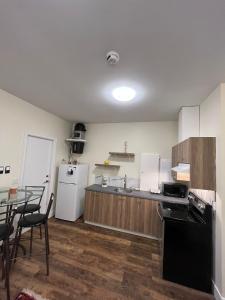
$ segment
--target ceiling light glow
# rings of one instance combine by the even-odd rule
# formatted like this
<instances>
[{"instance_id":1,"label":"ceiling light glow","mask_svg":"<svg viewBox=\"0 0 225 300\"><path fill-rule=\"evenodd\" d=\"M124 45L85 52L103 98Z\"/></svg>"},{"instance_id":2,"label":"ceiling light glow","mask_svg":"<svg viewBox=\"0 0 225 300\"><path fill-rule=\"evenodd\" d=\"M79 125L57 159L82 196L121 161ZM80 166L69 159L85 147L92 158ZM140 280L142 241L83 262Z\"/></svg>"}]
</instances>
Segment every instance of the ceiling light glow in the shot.
<instances>
[{"instance_id":1,"label":"ceiling light glow","mask_svg":"<svg viewBox=\"0 0 225 300\"><path fill-rule=\"evenodd\" d=\"M115 88L112 92L112 93L113 96L116 100L125 102L130 101L134 99L136 95L136 91L133 89L129 87L123 86L121 87Z\"/></svg>"}]
</instances>

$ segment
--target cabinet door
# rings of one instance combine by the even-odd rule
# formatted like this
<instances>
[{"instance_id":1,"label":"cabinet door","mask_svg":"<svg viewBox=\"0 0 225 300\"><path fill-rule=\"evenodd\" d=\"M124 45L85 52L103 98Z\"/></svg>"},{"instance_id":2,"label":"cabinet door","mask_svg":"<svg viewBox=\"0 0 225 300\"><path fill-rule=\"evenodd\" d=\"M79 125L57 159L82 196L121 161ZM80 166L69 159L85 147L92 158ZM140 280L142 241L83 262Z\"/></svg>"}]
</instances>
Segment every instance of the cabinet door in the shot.
<instances>
[{"instance_id":1,"label":"cabinet door","mask_svg":"<svg viewBox=\"0 0 225 300\"><path fill-rule=\"evenodd\" d=\"M211 190L216 190L216 139L212 137L203 137L199 138L190 138L191 152L191 180L190 184L191 188Z\"/></svg>"},{"instance_id":2,"label":"cabinet door","mask_svg":"<svg viewBox=\"0 0 225 300\"><path fill-rule=\"evenodd\" d=\"M113 210L115 202L114 196L113 194L103 193L102 192L101 205L101 216L98 221L99 221L100 224L103 224L109 226L113 226L114 214Z\"/></svg>"},{"instance_id":3,"label":"cabinet door","mask_svg":"<svg viewBox=\"0 0 225 300\"><path fill-rule=\"evenodd\" d=\"M190 140L186 140L176 145L172 148L172 166L174 167L178 165L180 163L190 163Z\"/></svg>"},{"instance_id":4,"label":"cabinet door","mask_svg":"<svg viewBox=\"0 0 225 300\"><path fill-rule=\"evenodd\" d=\"M103 193L99 193L95 192L94 194L93 205L93 216L94 222L99 223L101 224L103 221L103 215L102 206L103 198L104 194Z\"/></svg>"},{"instance_id":5,"label":"cabinet door","mask_svg":"<svg viewBox=\"0 0 225 300\"><path fill-rule=\"evenodd\" d=\"M162 234L162 223L157 211L158 207L158 202L153 200L144 200L144 233L155 237L160 238Z\"/></svg>"},{"instance_id":6,"label":"cabinet door","mask_svg":"<svg viewBox=\"0 0 225 300\"><path fill-rule=\"evenodd\" d=\"M85 195L84 212L84 220L87 221L93 221L93 202L94 192L88 191L86 191Z\"/></svg>"},{"instance_id":7,"label":"cabinet door","mask_svg":"<svg viewBox=\"0 0 225 300\"><path fill-rule=\"evenodd\" d=\"M190 163L190 187L196 189L215 190L216 188L216 142L215 138L211 137L192 137L173 147L172 150L172 155L173 167L179 163ZM176 181L177 179L176 173L172 172L173 177Z\"/></svg>"},{"instance_id":8,"label":"cabinet door","mask_svg":"<svg viewBox=\"0 0 225 300\"><path fill-rule=\"evenodd\" d=\"M178 145L176 145L172 147L172 167L173 167L177 166L178 162Z\"/></svg>"},{"instance_id":9,"label":"cabinet door","mask_svg":"<svg viewBox=\"0 0 225 300\"><path fill-rule=\"evenodd\" d=\"M85 221L100 223L101 223L102 213L102 205L101 201L102 197L102 193L92 192L88 191L86 192L85 201L85 210L84 217Z\"/></svg>"},{"instance_id":10,"label":"cabinet door","mask_svg":"<svg viewBox=\"0 0 225 300\"><path fill-rule=\"evenodd\" d=\"M114 212L113 210L117 203L118 202L114 200L113 194L109 194L103 193L94 192L86 191L85 199L85 203L84 220L87 221L92 222L109 226L114 226L114 220L117 215L115 213L115 218L114 216Z\"/></svg>"},{"instance_id":11,"label":"cabinet door","mask_svg":"<svg viewBox=\"0 0 225 300\"><path fill-rule=\"evenodd\" d=\"M161 236L161 221L158 215L157 210L157 206L158 202L156 201L141 199L139 198L127 197L127 201L129 201L129 203L127 203L127 208L130 207L126 211L129 218L124 229L148 235L151 235L158 238Z\"/></svg>"},{"instance_id":12,"label":"cabinet door","mask_svg":"<svg viewBox=\"0 0 225 300\"><path fill-rule=\"evenodd\" d=\"M179 144L180 148L180 154L179 158L181 163L190 163L190 140L187 140L183 141L183 142Z\"/></svg>"},{"instance_id":13,"label":"cabinet door","mask_svg":"<svg viewBox=\"0 0 225 300\"><path fill-rule=\"evenodd\" d=\"M110 225L117 228L121 228L121 220L123 208L123 196L119 195L113 195L112 213L112 225Z\"/></svg>"},{"instance_id":14,"label":"cabinet door","mask_svg":"<svg viewBox=\"0 0 225 300\"><path fill-rule=\"evenodd\" d=\"M128 226L129 230L136 232L144 233L144 216L143 218L144 212L144 200L142 199L132 197L128 197L129 204L129 208L128 212L129 218Z\"/></svg>"}]
</instances>

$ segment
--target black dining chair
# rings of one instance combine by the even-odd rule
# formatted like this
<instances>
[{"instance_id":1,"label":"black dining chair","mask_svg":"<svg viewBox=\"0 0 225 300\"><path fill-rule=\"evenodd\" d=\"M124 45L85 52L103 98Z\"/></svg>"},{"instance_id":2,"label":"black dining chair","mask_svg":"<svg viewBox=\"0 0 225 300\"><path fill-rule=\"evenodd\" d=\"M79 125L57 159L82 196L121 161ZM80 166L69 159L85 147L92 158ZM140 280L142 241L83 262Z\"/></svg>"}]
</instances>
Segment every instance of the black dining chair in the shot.
<instances>
[{"instance_id":1,"label":"black dining chair","mask_svg":"<svg viewBox=\"0 0 225 300\"><path fill-rule=\"evenodd\" d=\"M45 189L45 186L33 186L29 185L31 186L25 186L25 192L32 192L32 194L36 196L40 196L38 203L30 203L22 205L18 207L17 208L17 213L32 213L38 211L40 211L41 207L41 203Z\"/></svg>"},{"instance_id":2,"label":"black dining chair","mask_svg":"<svg viewBox=\"0 0 225 300\"><path fill-rule=\"evenodd\" d=\"M18 246L20 242L22 230L25 228L31 228L31 230L36 227L43 225L45 229L45 251L46 261L47 275L49 275L49 257L48 257L50 253L49 241L48 226L48 219L49 215L54 199L54 194L52 193L50 197L50 198L47 209L45 214L38 213L28 214L23 214L18 223L18 228L19 228L17 237L16 238L16 250L14 258L15 259L17 258L18 248ZM30 244L32 245L33 234L30 237ZM32 251L31 254L32 256Z\"/></svg>"},{"instance_id":3,"label":"black dining chair","mask_svg":"<svg viewBox=\"0 0 225 300\"><path fill-rule=\"evenodd\" d=\"M41 204L41 203L45 189L45 186L34 186L28 185L30 186L25 186L25 191L26 193L33 192L31 193L35 196L39 196L40 197L38 203L26 203L18 207L17 206L16 213L21 215L24 214L30 214L35 212L39 212L40 214ZM40 225L40 237L42 240L42 229ZM33 231L31 229L31 235L33 235Z\"/></svg>"},{"instance_id":4,"label":"black dining chair","mask_svg":"<svg viewBox=\"0 0 225 300\"><path fill-rule=\"evenodd\" d=\"M7 296L7 300L10 300L10 284L9 280L10 262L10 257L9 238L13 231L13 222L16 212L17 211L11 207L13 206L8 206L3 209L7 209L4 212L0 212L0 240L2 243L0 247L0 251L2 258L2 265L3 279L5 279L5 284Z\"/></svg>"}]
</instances>

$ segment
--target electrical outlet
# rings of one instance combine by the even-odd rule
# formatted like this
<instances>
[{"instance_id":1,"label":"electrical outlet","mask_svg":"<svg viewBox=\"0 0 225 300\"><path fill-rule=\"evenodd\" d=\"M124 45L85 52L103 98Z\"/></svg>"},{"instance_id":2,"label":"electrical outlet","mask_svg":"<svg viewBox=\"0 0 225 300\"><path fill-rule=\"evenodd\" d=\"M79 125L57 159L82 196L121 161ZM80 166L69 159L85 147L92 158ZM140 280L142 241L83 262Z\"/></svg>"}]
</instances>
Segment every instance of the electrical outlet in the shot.
<instances>
[{"instance_id":1,"label":"electrical outlet","mask_svg":"<svg viewBox=\"0 0 225 300\"><path fill-rule=\"evenodd\" d=\"M5 166L5 174L9 174L11 170L11 167L9 166Z\"/></svg>"},{"instance_id":2,"label":"electrical outlet","mask_svg":"<svg viewBox=\"0 0 225 300\"><path fill-rule=\"evenodd\" d=\"M4 166L0 166L0 174L3 174L4 172Z\"/></svg>"}]
</instances>

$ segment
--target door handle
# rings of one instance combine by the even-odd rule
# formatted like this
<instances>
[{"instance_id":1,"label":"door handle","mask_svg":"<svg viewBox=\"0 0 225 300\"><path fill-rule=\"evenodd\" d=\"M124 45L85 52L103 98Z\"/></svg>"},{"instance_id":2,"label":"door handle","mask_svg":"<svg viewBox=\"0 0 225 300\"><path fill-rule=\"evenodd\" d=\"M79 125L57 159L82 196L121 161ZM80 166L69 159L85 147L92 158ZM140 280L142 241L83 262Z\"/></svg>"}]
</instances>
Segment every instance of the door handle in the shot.
<instances>
[{"instance_id":1,"label":"door handle","mask_svg":"<svg viewBox=\"0 0 225 300\"><path fill-rule=\"evenodd\" d=\"M49 183L49 180L47 180L43 182L43 184L48 183Z\"/></svg>"}]
</instances>

